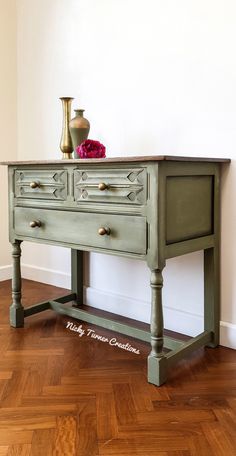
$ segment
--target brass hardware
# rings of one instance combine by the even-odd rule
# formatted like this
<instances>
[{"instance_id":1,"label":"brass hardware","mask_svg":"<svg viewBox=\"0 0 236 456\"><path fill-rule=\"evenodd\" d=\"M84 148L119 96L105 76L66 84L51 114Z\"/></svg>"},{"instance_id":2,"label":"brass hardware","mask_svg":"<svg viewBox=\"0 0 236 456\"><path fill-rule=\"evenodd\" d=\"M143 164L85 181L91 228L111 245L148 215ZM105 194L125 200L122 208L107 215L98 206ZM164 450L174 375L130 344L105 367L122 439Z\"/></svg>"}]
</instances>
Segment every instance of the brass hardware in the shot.
<instances>
[{"instance_id":1,"label":"brass hardware","mask_svg":"<svg viewBox=\"0 0 236 456\"><path fill-rule=\"evenodd\" d=\"M33 228L37 227L41 227L41 225L42 225L40 221L36 220L30 222L30 227Z\"/></svg>"},{"instance_id":2,"label":"brass hardware","mask_svg":"<svg viewBox=\"0 0 236 456\"><path fill-rule=\"evenodd\" d=\"M30 187L33 189L38 188L36 187L40 187L40 186L39 182L36 182L34 181L30 183Z\"/></svg>"},{"instance_id":3,"label":"brass hardware","mask_svg":"<svg viewBox=\"0 0 236 456\"><path fill-rule=\"evenodd\" d=\"M103 182L99 183L98 186L99 190L104 191L106 189L108 189L108 185Z\"/></svg>"},{"instance_id":4,"label":"brass hardware","mask_svg":"<svg viewBox=\"0 0 236 456\"><path fill-rule=\"evenodd\" d=\"M98 234L102 236L105 235L110 235L110 231L111 232L110 228L100 227L98 231Z\"/></svg>"}]
</instances>

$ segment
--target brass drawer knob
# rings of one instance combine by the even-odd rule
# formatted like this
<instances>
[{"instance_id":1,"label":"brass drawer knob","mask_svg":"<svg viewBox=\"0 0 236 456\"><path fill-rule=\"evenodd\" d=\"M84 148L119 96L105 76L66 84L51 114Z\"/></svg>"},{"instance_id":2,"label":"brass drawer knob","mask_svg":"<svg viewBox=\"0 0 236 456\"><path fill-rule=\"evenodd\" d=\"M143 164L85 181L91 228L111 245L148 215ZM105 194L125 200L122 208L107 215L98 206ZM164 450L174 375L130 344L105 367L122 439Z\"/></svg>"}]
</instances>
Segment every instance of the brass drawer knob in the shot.
<instances>
[{"instance_id":1,"label":"brass drawer knob","mask_svg":"<svg viewBox=\"0 0 236 456\"><path fill-rule=\"evenodd\" d=\"M102 182L98 184L98 187L100 191L105 191L103 190L108 189L108 185L103 182Z\"/></svg>"},{"instance_id":2,"label":"brass drawer knob","mask_svg":"<svg viewBox=\"0 0 236 456\"><path fill-rule=\"evenodd\" d=\"M39 220L35 220L30 222L30 227L33 228L37 227L41 227L41 222Z\"/></svg>"},{"instance_id":3,"label":"brass drawer knob","mask_svg":"<svg viewBox=\"0 0 236 456\"><path fill-rule=\"evenodd\" d=\"M30 187L33 189L40 187L40 186L39 182L34 181L30 183Z\"/></svg>"},{"instance_id":4,"label":"brass drawer knob","mask_svg":"<svg viewBox=\"0 0 236 456\"><path fill-rule=\"evenodd\" d=\"M110 235L110 230L111 232L110 228L104 227L100 227L98 231L98 234L102 236L105 235Z\"/></svg>"}]
</instances>

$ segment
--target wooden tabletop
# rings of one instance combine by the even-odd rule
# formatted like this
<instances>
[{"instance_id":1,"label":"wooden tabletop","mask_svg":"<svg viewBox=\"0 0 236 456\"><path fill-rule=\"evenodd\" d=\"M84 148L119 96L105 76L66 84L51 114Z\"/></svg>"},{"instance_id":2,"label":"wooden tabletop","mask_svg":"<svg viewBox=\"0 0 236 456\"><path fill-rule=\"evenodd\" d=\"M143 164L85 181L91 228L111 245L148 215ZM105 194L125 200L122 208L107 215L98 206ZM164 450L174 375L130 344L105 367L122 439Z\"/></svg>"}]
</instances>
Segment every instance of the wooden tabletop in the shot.
<instances>
[{"instance_id":1,"label":"wooden tabletop","mask_svg":"<svg viewBox=\"0 0 236 456\"><path fill-rule=\"evenodd\" d=\"M224 158L217 158L195 157L176 156L162 155L154 155L150 156L137 156L119 157L115 157L95 159L70 159L62 160L64 159L50 160L43 160L21 161L8 161L0 162L0 165L38 165L36 164L44 165L42 164L57 165L62 163L65 164L91 163L103 163L112 162L116 163L137 162L162 161L170 161L203 162L230 162L230 159Z\"/></svg>"}]
</instances>

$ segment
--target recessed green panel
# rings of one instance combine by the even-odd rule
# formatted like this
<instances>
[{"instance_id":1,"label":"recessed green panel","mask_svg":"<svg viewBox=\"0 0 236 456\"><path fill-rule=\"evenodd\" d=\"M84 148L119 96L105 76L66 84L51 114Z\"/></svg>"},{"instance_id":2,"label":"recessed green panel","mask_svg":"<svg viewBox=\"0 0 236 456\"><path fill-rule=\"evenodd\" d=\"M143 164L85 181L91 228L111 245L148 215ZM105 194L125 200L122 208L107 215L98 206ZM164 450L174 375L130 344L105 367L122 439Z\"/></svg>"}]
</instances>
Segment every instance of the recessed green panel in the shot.
<instances>
[{"instance_id":1,"label":"recessed green panel","mask_svg":"<svg viewBox=\"0 0 236 456\"><path fill-rule=\"evenodd\" d=\"M166 244L170 244L186 240L209 235L213 233L213 176L172 176L166 178Z\"/></svg>"}]
</instances>

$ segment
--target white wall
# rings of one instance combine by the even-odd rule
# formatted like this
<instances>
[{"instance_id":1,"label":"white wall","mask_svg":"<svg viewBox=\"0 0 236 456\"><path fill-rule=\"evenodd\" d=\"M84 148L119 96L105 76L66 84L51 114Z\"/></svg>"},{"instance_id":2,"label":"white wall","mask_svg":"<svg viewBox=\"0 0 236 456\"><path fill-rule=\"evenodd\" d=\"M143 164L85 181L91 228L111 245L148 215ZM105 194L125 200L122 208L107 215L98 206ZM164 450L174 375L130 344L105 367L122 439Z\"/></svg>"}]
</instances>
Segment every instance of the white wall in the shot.
<instances>
[{"instance_id":1,"label":"white wall","mask_svg":"<svg viewBox=\"0 0 236 456\"><path fill-rule=\"evenodd\" d=\"M232 0L149 0L145 3L139 0L18 0L18 135L19 159L60 158L59 142L61 130L61 107L58 98L62 96L76 96L74 107L84 107L91 124L90 138L101 140L107 147L107 156L124 155L165 154L236 158L236 61L235 52L236 30L236 3ZM114 311L132 310L133 316L147 321L149 317L149 272L144 263L92 254L89 263L90 275L87 279L87 299L91 304L103 306L106 301ZM165 272L166 285L164 296L167 327L195 334L201 325L202 305L202 253L196 253L179 259L169 260ZM235 342L236 317L235 304L236 285L233 279L236 267L236 245L234 241L236 180L236 168L233 160L229 171L224 170L222 204L222 343L233 346ZM50 279L64 284L68 283L69 265L69 253L62 249L25 245L23 257L25 275L42 280L49 277L47 270L51 271Z\"/></svg>"},{"instance_id":2,"label":"white wall","mask_svg":"<svg viewBox=\"0 0 236 456\"><path fill-rule=\"evenodd\" d=\"M16 90L17 86L16 63L16 4L15 0L0 0L0 134L1 138L0 157L0 161L15 159L17 154L16 147L16 127L17 101ZM8 229L7 178L7 171L5 167L0 166L0 256L0 280L8 279L11 275L11 265L10 246L8 242Z\"/></svg>"}]
</instances>

